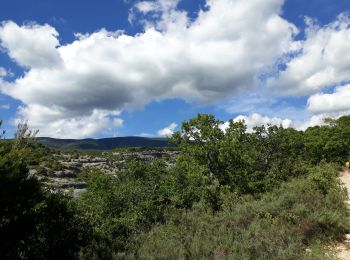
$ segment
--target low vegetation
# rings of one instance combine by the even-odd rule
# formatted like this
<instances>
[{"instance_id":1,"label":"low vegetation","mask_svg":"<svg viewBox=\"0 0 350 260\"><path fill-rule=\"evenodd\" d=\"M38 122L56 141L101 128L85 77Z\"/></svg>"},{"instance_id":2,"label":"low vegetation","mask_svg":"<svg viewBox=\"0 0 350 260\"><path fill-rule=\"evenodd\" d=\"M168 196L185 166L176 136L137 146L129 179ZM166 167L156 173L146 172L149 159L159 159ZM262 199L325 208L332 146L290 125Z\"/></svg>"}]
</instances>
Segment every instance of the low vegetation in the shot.
<instances>
[{"instance_id":1,"label":"low vegetation","mask_svg":"<svg viewBox=\"0 0 350 260\"><path fill-rule=\"evenodd\" d=\"M0 142L0 240L5 242L0 248L1 259L47 259L60 257L66 259L273 259L321 259L325 257L325 245L331 241L341 240L350 229L348 219L349 215L345 202L347 194L336 178L339 166L349 158L350 136L350 115L336 120L328 120L325 126L310 128L303 132L277 126L257 127L250 133L243 122L230 121L226 129L222 130L222 122L209 115L198 115L198 117L184 122L181 131L174 134L170 141L176 145L179 152L175 161L170 164L161 158L147 162L137 160L126 160L126 165L114 176L97 169L85 169L78 177L87 183L87 190L77 199L49 190L36 177L29 174L28 165L34 165L38 154L50 160L55 160L48 149L32 142L31 133L27 130L11 142L4 140ZM47 165L61 166L56 162Z\"/></svg>"}]
</instances>

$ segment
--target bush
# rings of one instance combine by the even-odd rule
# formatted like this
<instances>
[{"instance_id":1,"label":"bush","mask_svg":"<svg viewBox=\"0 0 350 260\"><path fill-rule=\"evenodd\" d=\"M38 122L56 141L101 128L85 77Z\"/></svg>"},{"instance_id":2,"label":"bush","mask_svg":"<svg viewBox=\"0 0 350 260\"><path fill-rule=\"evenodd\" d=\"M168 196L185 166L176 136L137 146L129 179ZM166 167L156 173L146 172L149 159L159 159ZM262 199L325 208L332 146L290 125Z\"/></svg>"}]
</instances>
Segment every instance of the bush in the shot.
<instances>
[{"instance_id":1,"label":"bush","mask_svg":"<svg viewBox=\"0 0 350 260\"><path fill-rule=\"evenodd\" d=\"M244 122L230 122L226 131L222 131L221 122L210 115L201 115L184 123L181 132L176 133L172 139L181 151L174 165L169 166L164 160L156 160L150 163L144 163L130 159L123 163L116 177L94 169L84 171L80 177L88 183L87 191L75 201L60 194L52 194L46 191L38 180L28 174L27 164L48 167L50 171L61 169L62 165L44 148L33 143L25 127L19 128L21 134L14 142L0 140L0 239L4 241L0 249L1 258L22 258L45 259L51 258L112 259L306 259L317 259L323 255L323 245L332 240L341 239L349 230L348 211L344 202L347 194L336 178L338 165L325 163L341 161L348 155L348 129L350 117L342 118L322 127L309 129L306 133L276 126L258 127L248 134ZM316 248L317 252L307 252L305 248ZM78 158L81 154L76 151L70 154ZM37 160L45 157L46 164Z\"/></svg>"},{"instance_id":2,"label":"bush","mask_svg":"<svg viewBox=\"0 0 350 260\"><path fill-rule=\"evenodd\" d=\"M347 219L349 215L345 204L346 194L338 184L334 174L329 174L327 178L328 192L324 192L324 184L320 185L319 180L314 178L332 166L324 165L310 169L310 175L305 178L297 179L284 183L281 187L263 195L260 199L256 200L251 197L239 198L231 195L229 199L234 198L234 202L226 204L225 209L216 213L203 209L180 212L177 216L172 218L164 225L153 228L150 232L144 235L139 254L143 259L200 259L207 258L220 259L224 258L235 259L301 259L306 257L305 249L319 241L328 241L342 238L350 228Z\"/></svg>"},{"instance_id":3,"label":"bush","mask_svg":"<svg viewBox=\"0 0 350 260\"><path fill-rule=\"evenodd\" d=\"M69 199L59 194L52 194L46 191L38 180L34 176L30 176L27 166L28 143L21 136L17 136L18 139L11 141L6 141L0 140L0 240L1 242L0 253L2 259L50 259L54 258L67 259L71 259L78 256L81 247L85 246L88 239L90 230L87 222L79 216L79 213Z\"/></svg>"}]
</instances>

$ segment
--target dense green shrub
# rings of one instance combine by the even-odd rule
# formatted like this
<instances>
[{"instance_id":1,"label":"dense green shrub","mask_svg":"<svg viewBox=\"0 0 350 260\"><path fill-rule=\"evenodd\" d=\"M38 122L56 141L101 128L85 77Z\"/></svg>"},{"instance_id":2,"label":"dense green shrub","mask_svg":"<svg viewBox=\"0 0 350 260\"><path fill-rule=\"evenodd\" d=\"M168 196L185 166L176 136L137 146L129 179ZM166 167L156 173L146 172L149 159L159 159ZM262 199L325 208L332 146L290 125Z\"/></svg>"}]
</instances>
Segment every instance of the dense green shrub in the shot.
<instances>
[{"instance_id":1,"label":"dense green shrub","mask_svg":"<svg viewBox=\"0 0 350 260\"><path fill-rule=\"evenodd\" d=\"M22 139L23 136L19 136L13 141L0 140L0 242L1 240L0 253L1 259L71 259L77 257L81 247L84 247L89 239L90 232L89 223L80 217L79 213L69 199L59 194L52 194L45 190L35 176L31 176L27 167L30 139ZM26 138L31 138L27 134Z\"/></svg>"},{"instance_id":2,"label":"dense green shrub","mask_svg":"<svg viewBox=\"0 0 350 260\"><path fill-rule=\"evenodd\" d=\"M104 255L98 255L98 258L106 256L106 252L110 251L109 258L113 256L114 252L123 252L133 246L132 238L139 233L147 230L152 226L163 221L168 199L167 191L162 184L164 179L166 169L164 165L159 162L148 164L134 162L126 172L121 173L118 179L94 170L84 172L82 177L87 183L89 188L82 196L79 201L80 207L93 225L95 234L93 248L87 249L84 256L91 256L99 252ZM98 252L96 248L102 248ZM107 245L108 248L103 248Z\"/></svg>"},{"instance_id":3,"label":"dense green shrub","mask_svg":"<svg viewBox=\"0 0 350 260\"><path fill-rule=\"evenodd\" d=\"M142 259L287 259L301 259L306 257L306 248L318 241L328 241L341 238L349 229L347 208L343 202L346 198L346 194L338 184L334 174L330 174L322 180L314 177L330 169L325 166L310 169L310 174L307 178L295 179L285 183L279 188L263 195L260 200L239 198L233 199L232 194L223 210L219 212L214 212L199 208L180 212L169 219L165 225L155 227L148 233L144 235L143 242L138 253ZM328 192L324 193L324 182L329 186Z\"/></svg>"},{"instance_id":4,"label":"dense green shrub","mask_svg":"<svg viewBox=\"0 0 350 260\"><path fill-rule=\"evenodd\" d=\"M62 195L48 192L39 181L28 173L28 164L35 167L47 175L53 170L60 170L62 166L47 148L32 142L27 127L21 128L15 141L0 140L0 240L5 241L0 248L1 258L60 259L136 259L317 259L323 255L322 246L329 241L340 239L349 231L348 219L349 215L345 202L346 193L336 178L339 165L349 157L350 137L350 116L328 121L325 126L310 128L304 132L273 126L256 127L252 132L248 132L244 122L229 121L227 128L223 131L222 122L209 115L200 115L184 123L180 132L174 134L172 141L178 145L179 153L174 165L161 159L146 163L131 159L124 160L116 175L109 175L96 169L87 170L79 176L89 184L87 190L77 201ZM320 248L318 253L305 250L315 246ZM77 158L82 154L75 150L70 156Z\"/></svg>"},{"instance_id":5,"label":"dense green shrub","mask_svg":"<svg viewBox=\"0 0 350 260\"><path fill-rule=\"evenodd\" d=\"M216 180L222 185L230 187L231 191L236 191L242 194L254 194L267 191L271 189L290 178L304 175L309 162L304 159L305 155L304 137L302 132L291 129L284 129L282 126L256 127L252 133L248 133L244 122L234 122L231 119L224 132L222 128L222 122L216 119L211 115L198 115L198 117L184 122L181 131L174 134L172 140L180 149L180 157L189 158L206 169L205 174L211 178Z\"/></svg>"}]
</instances>

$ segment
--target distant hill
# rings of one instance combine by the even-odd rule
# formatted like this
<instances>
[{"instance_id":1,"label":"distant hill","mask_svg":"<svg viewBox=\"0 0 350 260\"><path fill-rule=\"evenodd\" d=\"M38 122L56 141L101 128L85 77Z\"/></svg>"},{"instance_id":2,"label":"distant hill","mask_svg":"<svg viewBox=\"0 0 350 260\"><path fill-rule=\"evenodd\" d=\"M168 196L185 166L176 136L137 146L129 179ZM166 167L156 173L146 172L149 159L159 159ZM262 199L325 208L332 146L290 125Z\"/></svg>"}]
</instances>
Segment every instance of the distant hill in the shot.
<instances>
[{"instance_id":1,"label":"distant hill","mask_svg":"<svg viewBox=\"0 0 350 260\"><path fill-rule=\"evenodd\" d=\"M58 139L46 137L38 137L37 140L41 143L49 147L53 148L57 148L71 150L77 149L78 150L111 150L117 148L140 147L174 147L174 145L170 143L164 138L157 138L135 137L117 137L113 138L93 139L83 139L79 140L75 139Z\"/></svg>"}]
</instances>

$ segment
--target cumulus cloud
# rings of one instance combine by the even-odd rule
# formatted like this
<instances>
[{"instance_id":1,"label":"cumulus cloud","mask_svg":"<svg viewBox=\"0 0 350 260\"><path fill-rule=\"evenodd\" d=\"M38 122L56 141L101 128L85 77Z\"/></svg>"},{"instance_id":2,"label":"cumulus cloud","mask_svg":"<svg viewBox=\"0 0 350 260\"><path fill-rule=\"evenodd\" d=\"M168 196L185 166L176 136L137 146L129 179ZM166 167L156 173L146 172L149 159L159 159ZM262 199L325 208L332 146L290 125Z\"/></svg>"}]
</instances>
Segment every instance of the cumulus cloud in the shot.
<instances>
[{"instance_id":1,"label":"cumulus cloud","mask_svg":"<svg viewBox=\"0 0 350 260\"><path fill-rule=\"evenodd\" d=\"M169 30L173 29L177 30L178 26L185 26L189 25L189 20L186 12L178 10L177 7L180 1L181 0L156 0L154 1L141 1L135 4L130 13L129 18L129 22L133 23L136 19L138 23L143 24L145 28L155 28L159 30ZM145 15L140 19L139 14Z\"/></svg>"},{"instance_id":2,"label":"cumulus cloud","mask_svg":"<svg viewBox=\"0 0 350 260\"><path fill-rule=\"evenodd\" d=\"M164 128L159 130L158 133L158 135L163 136L171 136L174 132L174 131L178 125L177 124L173 122L174 123L172 123L168 126Z\"/></svg>"},{"instance_id":3,"label":"cumulus cloud","mask_svg":"<svg viewBox=\"0 0 350 260\"><path fill-rule=\"evenodd\" d=\"M327 118L337 119L341 117L341 116L345 116L350 114L350 109L341 111L333 112L326 112L318 114L312 116L308 119L303 121L293 121L293 127L299 130L304 130L308 128L309 127L325 125L325 124L324 120Z\"/></svg>"},{"instance_id":4,"label":"cumulus cloud","mask_svg":"<svg viewBox=\"0 0 350 260\"><path fill-rule=\"evenodd\" d=\"M84 136L96 134L99 129L94 129L84 134L84 123L95 116L94 111L105 111L103 118L113 125L109 116L116 111L138 108L154 100L177 98L205 103L233 97L242 92L256 87L260 73L272 66L279 56L292 48L292 39L298 29L279 15L284 0L207 0L205 10L201 10L195 21L189 21L186 13L177 9L178 1L158 0L153 2L145 1L136 4L134 15L145 16L144 31L134 36L127 35L120 31L112 32L102 29L91 34L78 34L74 42L60 46L56 29L48 25L33 24L20 26L10 21L2 23L0 27L0 39L1 45L15 62L26 69L25 75L9 82L0 79L0 87L2 92L23 102L23 108L19 112L19 116L30 120L30 124L39 125L42 133L58 137L67 136L64 131L56 131L55 125L61 122L68 122ZM40 124L43 117L48 119L47 124Z\"/></svg>"},{"instance_id":5,"label":"cumulus cloud","mask_svg":"<svg viewBox=\"0 0 350 260\"><path fill-rule=\"evenodd\" d=\"M286 63L286 71L280 72L279 77L270 79L268 84L272 87L276 88L281 92L287 95L307 95L316 93L326 87L337 85L350 80L350 76L349 72L350 68L350 19L348 15L342 14L335 21L325 26L321 27L314 21L309 18L306 19L307 27L305 40L300 42L297 50L297 54Z\"/></svg>"},{"instance_id":6,"label":"cumulus cloud","mask_svg":"<svg viewBox=\"0 0 350 260\"><path fill-rule=\"evenodd\" d=\"M40 136L48 136L64 138L85 138L90 137L98 133L112 133L113 128L122 126L123 120L117 117L120 114L116 113L111 115L109 111L99 110L97 109L93 110L91 114L85 115L75 114L77 115L70 115L71 111L56 107L49 108L41 105L28 105L30 106L20 107L19 112L20 118L15 121L17 123L22 120L21 118L27 119L30 123L30 127L34 129L39 129Z\"/></svg>"},{"instance_id":7,"label":"cumulus cloud","mask_svg":"<svg viewBox=\"0 0 350 260\"><path fill-rule=\"evenodd\" d=\"M302 130L303 131L310 127L319 126L324 125L324 119L331 117L333 118L337 118L340 116L338 115L320 114L318 115L314 115L309 118L305 120L293 121L292 123L292 127L298 130Z\"/></svg>"},{"instance_id":8,"label":"cumulus cloud","mask_svg":"<svg viewBox=\"0 0 350 260\"><path fill-rule=\"evenodd\" d=\"M280 125L284 128L288 128L292 126L292 121L288 119L283 119L275 117L268 117L257 113L253 113L252 115L246 116L241 115L235 118L234 122L244 121L247 126L247 131L250 132L252 131L254 127L259 126L275 125L280 126Z\"/></svg>"},{"instance_id":9,"label":"cumulus cloud","mask_svg":"<svg viewBox=\"0 0 350 260\"><path fill-rule=\"evenodd\" d=\"M324 125L324 119L329 117L334 118L338 118L346 113L336 114L326 114L314 115L308 118L301 120L292 120L285 118L275 117L271 117L257 113L255 113L248 115L239 115L232 120L235 122L244 122L247 127L247 132L253 132L253 128L257 126L266 126L272 125L281 126L284 128L293 128L297 130L303 131L310 127ZM224 131L229 126L229 122L226 122L219 127Z\"/></svg>"},{"instance_id":10,"label":"cumulus cloud","mask_svg":"<svg viewBox=\"0 0 350 260\"><path fill-rule=\"evenodd\" d=\"M2 23L0 27L0 34L1 46L6 49L9 56L21 66L33 68L37 67L42 68L49 68L60 63L60 56L56 48L59 46L59 42L57 38L58 32L52 27L46 24L42 25L31 24L20 26L10 20Z\"/></svg>"},{"instance_id":11,"label":"cumulus cloud","mask_svg":"<svg viewBox=\"0 0 350 260\"><path fill-rule=\"evenodd\" d=\"M313 113L317 114L324 113L332 113L346 111L350 111L350 85L346 85L344 86L340 86L335 89L334 93L327 94L321 93L316 94L309 97L308 102L308 110Z\"/></svg>"}]
</instances>

